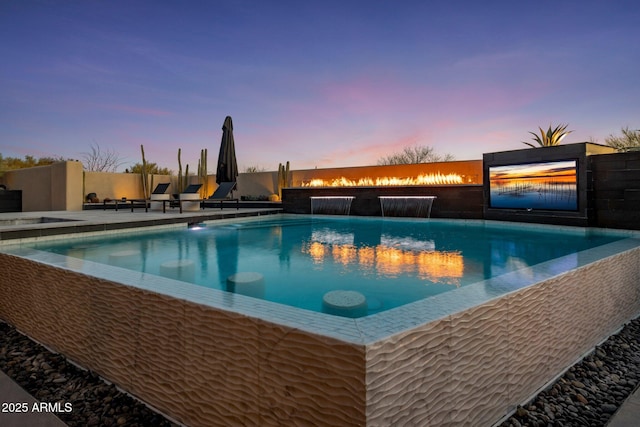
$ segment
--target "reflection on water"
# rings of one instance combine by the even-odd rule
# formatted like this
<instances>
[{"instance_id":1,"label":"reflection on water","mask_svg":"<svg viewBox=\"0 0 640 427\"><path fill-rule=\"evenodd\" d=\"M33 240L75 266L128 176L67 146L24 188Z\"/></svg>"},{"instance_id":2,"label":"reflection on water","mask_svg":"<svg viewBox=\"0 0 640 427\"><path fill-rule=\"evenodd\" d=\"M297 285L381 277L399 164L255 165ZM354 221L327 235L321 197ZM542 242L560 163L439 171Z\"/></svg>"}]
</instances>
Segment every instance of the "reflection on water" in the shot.
<instances>
[{"instance_id":1,"label":"reflection on water","mask_svg":"<svg viewBox=\"0 0 640 427\"><path fill-rule=\"evenodd\" d=\"M365 274L371 274L387 278L395 278L402 274L409 275L414 275L420 279L435 283L459 286L464 272L464 260L460 251L441 251L435 250L435 244L432 240L420 241L409 238L394 238L383 235L380 244L374 247L368 246L356 247L352 244L354 235L333 233L329 235L317 233L312 236L311 241L304 243L301 249L302 253L309 255L315 264L322 264L327 258L331 258L333 262L344 265L353 264Z\"/></svg>"},{"instance_id":2,"label":"reflection on water","mask_svg":"<svg viewBox=\"0 0 640 427\"><path fill-rule=\"evenodd\" d=\"M463 222L344 218L331 217L326 219L315 217L264 218L233 224L209 225L204 229L132 233L127 235L91 237L79 240L34 243L26 246L68 256L67 265L90 274L95 262L147 274L153 283L153 276L176 277L181 281L224 291L235 291L239 284L229 287L230 277L239 274L239 278L261 277L259 294L269 301L321 312L324 295L334 290L345 290L359 293L366 298L369 314L397 307L514 271L522 271L521 277L526 277L526 268L553 259L558 273L576 266L578 251L617 240L606 236L566 234L560 232L467 224Z\"/></svg>"}]
</instances>

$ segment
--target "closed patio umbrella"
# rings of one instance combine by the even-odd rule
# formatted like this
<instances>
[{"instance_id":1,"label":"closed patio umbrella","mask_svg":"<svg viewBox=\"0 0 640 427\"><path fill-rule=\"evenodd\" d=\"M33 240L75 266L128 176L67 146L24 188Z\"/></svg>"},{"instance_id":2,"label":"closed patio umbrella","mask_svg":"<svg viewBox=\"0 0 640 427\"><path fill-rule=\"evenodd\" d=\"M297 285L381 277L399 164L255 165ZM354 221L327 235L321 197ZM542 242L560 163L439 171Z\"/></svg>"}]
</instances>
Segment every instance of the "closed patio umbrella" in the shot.
<instances>
[{"instance_id":1,"label":"closed patio umbrella","mask_svg":"<svg viewBox=\"0 0 640 427\"><path fill-rule=\"evenodd\" d=\"M231 117L227 115L222 128L223 132L217 166L216 177L216 181L219 185L222 182L236 182L238 174L238 168L235 151L235 146L233 134L233 126Z\"/></svg>"}]
</instances>

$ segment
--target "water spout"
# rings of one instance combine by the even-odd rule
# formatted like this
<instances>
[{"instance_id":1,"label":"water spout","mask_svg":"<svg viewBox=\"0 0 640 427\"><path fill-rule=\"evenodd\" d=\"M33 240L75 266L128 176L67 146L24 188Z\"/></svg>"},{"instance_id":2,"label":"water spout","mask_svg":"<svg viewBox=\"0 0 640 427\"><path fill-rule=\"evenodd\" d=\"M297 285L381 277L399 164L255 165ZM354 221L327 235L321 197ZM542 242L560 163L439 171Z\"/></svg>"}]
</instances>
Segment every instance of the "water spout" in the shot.
<instances>
[{"instance_id":1,"label":"water spout","mask_svg":"<svg viewBox=\"0 0 640 427\"><path fill-rule=\"evenodd\" d=\"M379 196L381 206L382 216L419 217L429 218L433 202L436 196Z\"/></svg>"},{"instance_id":2,"label":"water spout","mask_svg":"<svg viewBox=\"0 0 640 427\"><path fill-rule=\"evenodd\" d=\"M310 197L311 203L311 214L321 214L344 215L349 215L352 202L354 198L353 196L326 196L322 197Z\"/></svg>"}]
</instances>

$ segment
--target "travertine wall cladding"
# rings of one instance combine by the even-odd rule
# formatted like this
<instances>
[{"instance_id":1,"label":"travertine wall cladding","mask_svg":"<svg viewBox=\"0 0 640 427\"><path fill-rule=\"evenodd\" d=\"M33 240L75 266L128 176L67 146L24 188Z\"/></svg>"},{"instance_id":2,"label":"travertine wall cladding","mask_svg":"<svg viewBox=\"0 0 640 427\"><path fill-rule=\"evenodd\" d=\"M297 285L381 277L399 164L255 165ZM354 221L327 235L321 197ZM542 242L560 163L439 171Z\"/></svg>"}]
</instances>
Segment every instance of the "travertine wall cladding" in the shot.
<instances>
[{"instance_id":1,"label":"travertine wall cladding","mask_svg":"<svg viewBox=\"0 0 640 427\"><path fill-rule=\"evenodd\" d=\"M611 334L640 311L640 249L635 249L588 265L470 309L367 346L367 426L407 425L434 426L490 425L509 413L516 405L524 402L587 351Z\"/></svg>"},{"instance_id":2,"label":"travertine wall cladding","mask_svg":"<svg viewBox=\"0 0 640 427\"><path fill-rule=\"evenodd\" d=\"M188 426L241 425L337 425L372 426L409 425L430 426L491 425L531 395L640 310L640 248L635 248L505 295L481 305L442 318L369 343L355 344L254 318L123 285L6 254L0 253L0 317L37 339L91 369Z\"/></svg>"},{"instance_id":3,"label":"travertine wall cladding","mask_svg":"<svg viewBox=\"0 0 640 427\"><path fill-rule=\"evenodd\" d=\"M196 304L122 285L0 253L4 273L0 277L0 316L40 342L50 346L80 364L91 369L177 420L190 426L365 425L365 380L364 347L347 343Z\"/></svg>"}]
</instances>

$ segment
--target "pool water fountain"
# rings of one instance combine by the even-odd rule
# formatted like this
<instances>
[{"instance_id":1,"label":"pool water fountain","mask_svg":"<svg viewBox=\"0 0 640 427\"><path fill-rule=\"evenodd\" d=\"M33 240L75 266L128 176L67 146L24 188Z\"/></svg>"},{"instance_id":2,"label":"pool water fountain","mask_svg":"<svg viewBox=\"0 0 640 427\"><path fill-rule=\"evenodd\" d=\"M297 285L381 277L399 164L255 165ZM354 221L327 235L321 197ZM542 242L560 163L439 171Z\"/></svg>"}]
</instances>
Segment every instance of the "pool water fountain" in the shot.
<instances>
[{"instance_id":1,"label":"pool water fountain","mask_svg":"<svg viewBox=\"0 0 640 427\"><path fill-rule=\"evenodd\" d=\"M382 216L415 217L430 218L431 210L435 196L379 196Z\"/></svg>"},{"instance_id":2,"label":"pool water fountain","mask_svg":"<svg viewBox=\"0 0 640 427\"><path fill-rule=\"evenodd\" d=\"M342 215L349 215L352 202L354 198L353 196L319 196L317 197L311 197L311 214L319 214Z\"/></svg>"}]
</instances>

